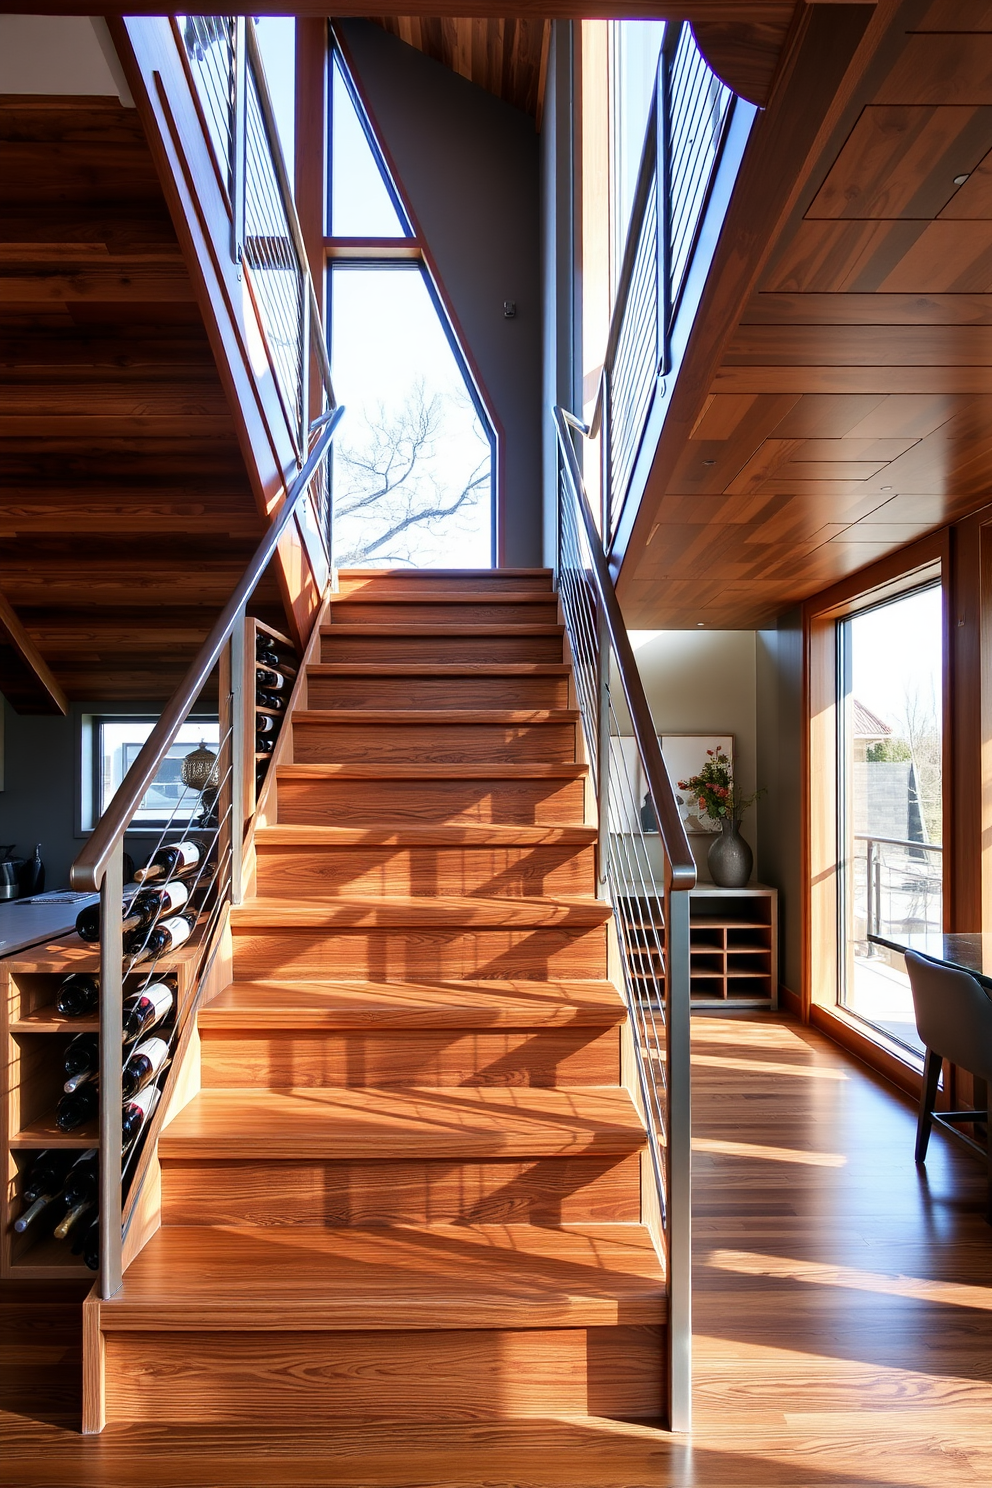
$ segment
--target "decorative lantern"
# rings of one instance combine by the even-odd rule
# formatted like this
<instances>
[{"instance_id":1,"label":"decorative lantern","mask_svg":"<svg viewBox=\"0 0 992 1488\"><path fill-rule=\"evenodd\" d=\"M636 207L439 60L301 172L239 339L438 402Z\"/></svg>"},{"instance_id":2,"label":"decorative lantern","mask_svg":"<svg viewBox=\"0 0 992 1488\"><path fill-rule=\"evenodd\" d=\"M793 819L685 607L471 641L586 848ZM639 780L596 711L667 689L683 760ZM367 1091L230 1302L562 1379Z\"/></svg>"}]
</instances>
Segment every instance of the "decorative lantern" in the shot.
<instances>
[{"instance_id":1,"label":"decorative lantern","mask_svg":"<svg viewBox=\"0 0 992 1488\"><path fill-rule=\"evenodd\" d=\"M181 769L181 778L184 785L198 793L202 793L211 790L216 791L219 781L216 755L205 746L205 741L201 740L199 747L183 758Z\"/></svg>"}]
</instances>

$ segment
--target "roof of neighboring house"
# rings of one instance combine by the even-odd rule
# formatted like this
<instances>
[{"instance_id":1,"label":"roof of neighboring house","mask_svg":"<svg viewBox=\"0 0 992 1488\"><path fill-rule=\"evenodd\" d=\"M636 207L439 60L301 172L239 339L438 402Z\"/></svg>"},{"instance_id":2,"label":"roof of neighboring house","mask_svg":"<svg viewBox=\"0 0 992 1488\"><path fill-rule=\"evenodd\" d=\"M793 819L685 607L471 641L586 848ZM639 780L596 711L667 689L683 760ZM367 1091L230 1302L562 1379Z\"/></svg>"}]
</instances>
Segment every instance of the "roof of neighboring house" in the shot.
<instances>
[{"instance_id":1,"label":"roof of neighboring house","mask_svg":"<svg viewBox=\"0 0 992 1488\"><path fill-rule=\"evenodd\" d=\"M854 714L854 738L867 738L884 739L891 735L892 729L878 718L874 713L855 698L853 702Z\"/></svg>"}]
</instances>

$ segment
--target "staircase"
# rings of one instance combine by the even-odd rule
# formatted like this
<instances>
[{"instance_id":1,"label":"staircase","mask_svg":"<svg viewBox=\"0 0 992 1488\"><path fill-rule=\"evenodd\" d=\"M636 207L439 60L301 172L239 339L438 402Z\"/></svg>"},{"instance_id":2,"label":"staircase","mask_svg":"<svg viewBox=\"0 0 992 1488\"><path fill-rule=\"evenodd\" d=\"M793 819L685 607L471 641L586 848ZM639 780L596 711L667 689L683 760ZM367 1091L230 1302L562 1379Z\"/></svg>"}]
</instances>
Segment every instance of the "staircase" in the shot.
<instances>
[{"instance_id":1,"label":"staircase","mask_svg":"<svg viewBox=\"0 0 992 1488\"><path fill-rule=\"evenodd\" d=\"M233 911L233 982L199 1014L201 1088L161 1135L162 1221L111 1300L90 1302L88 1347L104 1349L107 1420L152 1422L486 1422L566 1414L645 1419L662 1415L665 1281L641 1207L643 1123L623 1082L625 1010L607 974L608 907L595 897L595 839L556 598L545 570L486 573L358 571L343 575L291 720L291 762L275 762L275 806L256 832L257 896Z\"/></svg>"}]
</instances>

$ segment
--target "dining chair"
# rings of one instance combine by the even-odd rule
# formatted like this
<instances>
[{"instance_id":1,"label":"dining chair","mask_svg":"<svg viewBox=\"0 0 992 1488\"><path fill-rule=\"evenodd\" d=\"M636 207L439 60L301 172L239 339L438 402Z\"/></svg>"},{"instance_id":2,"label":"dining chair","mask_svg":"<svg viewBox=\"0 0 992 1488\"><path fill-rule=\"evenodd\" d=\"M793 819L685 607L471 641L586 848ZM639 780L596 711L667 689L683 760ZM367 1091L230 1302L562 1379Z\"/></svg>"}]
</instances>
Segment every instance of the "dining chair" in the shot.
<instances>
[{"instance_id":1,"label":"dining chair","mask_svg":"<svg viewBox=\"0 0 992 1488\"><path fill-rule=\"evenodd\" d=\"M910 979L918 1033L926 1048L923 1080L918 1119L915 1160L919 1165L925 1162L933 1122L951 1129L952 1121L988 1121L988 1111L933 1111L942 1064L944 1058L986 1082L986 1089L992 1081L992 998L972 975L907 951L905 959ZM987 1159L989 1166L989 1190L986 1217L992 1224L992 1140L987 1140Z\"/></svg>"}]
</instances>

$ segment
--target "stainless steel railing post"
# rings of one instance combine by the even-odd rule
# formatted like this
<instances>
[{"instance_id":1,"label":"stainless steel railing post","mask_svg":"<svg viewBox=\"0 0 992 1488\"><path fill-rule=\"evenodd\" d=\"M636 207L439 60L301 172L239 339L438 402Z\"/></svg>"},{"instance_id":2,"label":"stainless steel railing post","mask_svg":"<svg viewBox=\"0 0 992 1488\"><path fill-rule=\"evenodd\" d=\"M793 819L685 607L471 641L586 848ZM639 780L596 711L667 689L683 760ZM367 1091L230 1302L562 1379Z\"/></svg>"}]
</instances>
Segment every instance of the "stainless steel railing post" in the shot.
<instances>
[{"instance_id":1,"label":"stainless steel railing post","mask_svg":"<svg viewBox=\"0 0 992 1488\"><path fill-rule=\"evenodd\" d=\"M121 1184L122 1154L122 1031L123 983L122 906L123 890L123 838L118 838L108 857L100 888L101 904L100 943L100 1096L99 1119L100 1162L100 1297L111 1298L122 1286L122 1207Z\"/></svg>"}]
</instances>

